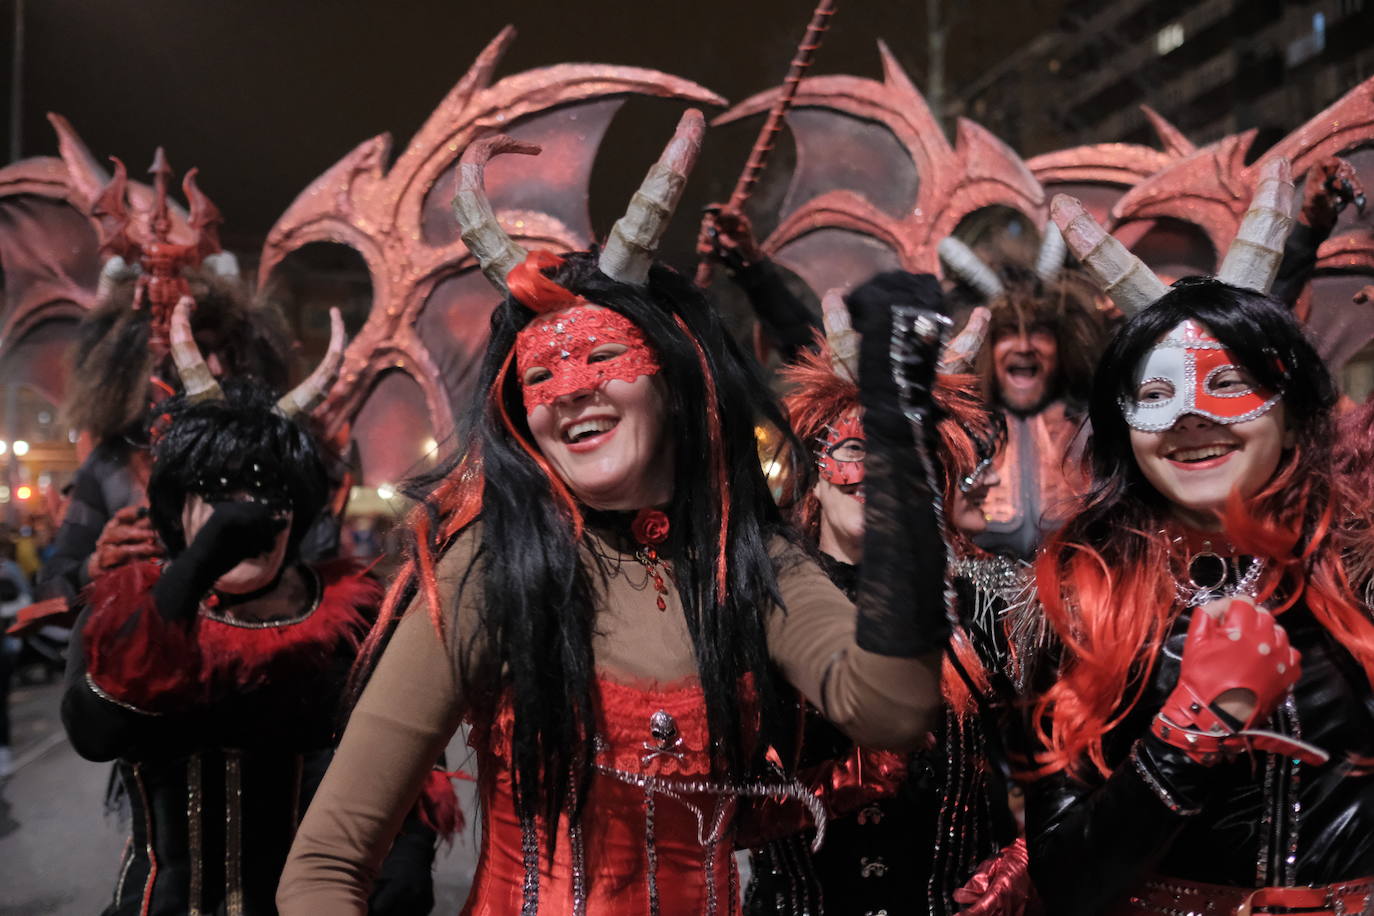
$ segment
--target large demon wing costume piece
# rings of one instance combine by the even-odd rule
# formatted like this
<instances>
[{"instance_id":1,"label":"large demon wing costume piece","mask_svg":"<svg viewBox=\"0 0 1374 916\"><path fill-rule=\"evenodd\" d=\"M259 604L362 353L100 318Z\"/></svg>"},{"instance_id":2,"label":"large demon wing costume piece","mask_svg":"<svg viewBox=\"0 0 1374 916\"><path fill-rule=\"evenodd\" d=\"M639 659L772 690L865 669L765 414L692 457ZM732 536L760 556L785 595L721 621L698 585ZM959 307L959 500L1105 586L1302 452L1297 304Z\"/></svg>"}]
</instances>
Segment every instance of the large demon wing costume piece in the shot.
<instances>
[{"instance_id":1,"label":"large demon wing costume piece","mask_svg":"<svg viewBox=\"0 0 1374 916\"><path fill-rule=\"evenodd\" d=\"M1176 128L1151 108L1141 105L1160 142L1163 149L1132 143L1098 143L1058 150L1030 158L1026 164L1044 188L1047 199L1058 193L1074 196L1100 221L1106 221L1115 203L1134 186L1196 151L1196 146Z\"/></svg>"},{"instance_id":2,"label":"large demon wing costume piece","mask_svg":"<svg viewBox=\"0 0 1374 916\"><path fill-rule=\"evenodd\" d=\"M122 165L115 170L122 198L116 202L110 176L66 119L53 113L49 118L58 137L59 157L31 157L0 169L0 270L4 274L6 295L0 327L0 359L9 375L34 385L55 403L63 402L67 386L65 353L75 338L77 323L98 302L102 267L110 254L130 255L128 242L149 237L153 213L161 211L166 221L165 243L196 246L213 239L214 207L194 187L191 176L187 195L203 202L198 212L211 232L198 237L185 208L164 195L160 206L155 187L125 179ZM119 251L108 251L105 243L112 243Z\"/></svg>"},{"instance_id":3,"label":"large demon wing costume piece","mask_svg":"<svg viewBox=\"0 0 1374 916\"><path fill-rule=\"evenodd\" d=\"M1314 172L1316 166L1335 155L1347 159L1366 184L1374 179L1374 81L1362 83L1247 165L1256 130L1230 136L1200 149L1178 148L1186 154L1121 197L1110 210L1110 232L1167 277L1190 273L1214 273L1221 255L1234 237L1266 167L1278 159L1289 160L1295 180ZM1351 206L1341 213L1332 235L1317 248L1315 271L1297 299L1297 313L1317 340L1318 349L1334 371L1374 338L1374 313L1349 305L1356 293L1374 277L1374 215Z\"/></svg>"},{"instance_id":4,"label":"large demon wing costume piece","mask_svg":"<svg viewBox=\"0 0 1374 916\"><path fill-rule=\"evenodd\" d=\"M493 72L516 33L508 26L483 51L388 170L392 139L384 133L363 143L314 181L280 218L267 237L259 268L264 284L290 253L312 242L340 243L356 249L366 262L374 290L372 311L347 351L342 373L324 405L333 433L351 422L359 444L366 482L403 478L420 453L426 425L440 442L451 434L454 396L468 384L497 299L462 240L451 208L458 155L475 139L497 130L547 150L541 157L504 157L492 164L485 182L500 223L519 243L556 250L587 249L594 239L587 205L589 177L603 133L627 95L646 95L720 105L724 100L695 83L652 70L610 65L562 64L516 74L492 83Z\"/></svg>"},{"instance_id":5,"label":"large demon wing costume piece","mask_svg":"<svg viewBox=\"0 0 1374 916\"><path fill-rule=\"evenodd\" d=\"M1044 222L1044 194L1034 175L1011 149L975 122L959 120L955 144L951 146L919 91L882 42L878 43L885 73L883 82L843 75L816 77L802 81L786 121L797 143L797 165L783 204L781 225L763 242L765 253L802 277L818 296L829 289L853 285L883 270L900 268L915 272L938 272L937 246L971 212L998 204L1020 211L1038 225ZM769 111L782 87L754 96L715 120L718 125Z\"/></svg>"}]
</instances>

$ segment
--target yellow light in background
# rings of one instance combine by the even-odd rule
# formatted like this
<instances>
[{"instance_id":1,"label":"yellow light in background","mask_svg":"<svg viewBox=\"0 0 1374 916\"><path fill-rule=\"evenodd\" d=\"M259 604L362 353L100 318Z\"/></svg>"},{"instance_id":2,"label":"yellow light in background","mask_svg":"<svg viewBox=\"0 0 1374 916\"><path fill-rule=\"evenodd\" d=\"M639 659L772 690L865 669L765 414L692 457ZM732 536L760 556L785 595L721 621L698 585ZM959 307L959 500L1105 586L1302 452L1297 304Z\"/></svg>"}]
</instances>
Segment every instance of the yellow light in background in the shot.
<instances>
[{"instance_id":1,"label":"yellow light in background","mask_svg":"<svg viewBox=\"0 0 1374 916\"><path fill-rule=\"evenodd\" d=\"M30 447L26 440L15 440L13 444L13 451L16 456L22 457L28 453Z\"/></svg>"},{"instance_id":2,"label":"yellow light in background","mask_svg":"<svg viewBox=\"0 0 1374 916\"><path fill-rule=\"evenodd\" d=\"M9 445L7 441L3 440L0 440L0 455L5 455L8 451Z\"/></svg>"},{"instance_id":3,"label":"yellow light in background","mask_svg":"<svg viewBox=\"0 0 1374 916\"><path fill-rule=\"evenodd\" d=\"M20 501L27 501L32 496L33 492L31 487L26 485L20 485L15 492L16 498Z\"/></svg>"}]
</instances>

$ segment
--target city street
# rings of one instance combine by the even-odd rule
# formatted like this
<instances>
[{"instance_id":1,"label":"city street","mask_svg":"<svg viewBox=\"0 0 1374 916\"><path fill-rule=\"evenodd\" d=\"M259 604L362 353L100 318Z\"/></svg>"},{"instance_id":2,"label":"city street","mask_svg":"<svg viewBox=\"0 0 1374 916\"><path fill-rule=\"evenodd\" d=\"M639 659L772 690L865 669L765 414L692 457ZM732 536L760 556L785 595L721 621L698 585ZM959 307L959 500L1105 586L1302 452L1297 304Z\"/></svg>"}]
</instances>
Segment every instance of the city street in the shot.
<instances>
[{"instance_id":1,"label":"city street","mask_svg":"<svg viewBox=\"0 0 1374 916\"><path fill-rule=\"evenodd\" d=\"M95 916L106 904L114 886L119 858L127 836L126 826L104 811L104 796L111 765L91 763L77 756L65 738L58 715L61 683L17 686L10 697L16 772L0 785L0 916ZM449 849L441 849L435 875L436 913L457 913L466 895L476 854L475 806L470 781L457 784L470 824ZM466 756L466 747L456 738L448 759L461 762Z\"/></svg>"}]
</instances>

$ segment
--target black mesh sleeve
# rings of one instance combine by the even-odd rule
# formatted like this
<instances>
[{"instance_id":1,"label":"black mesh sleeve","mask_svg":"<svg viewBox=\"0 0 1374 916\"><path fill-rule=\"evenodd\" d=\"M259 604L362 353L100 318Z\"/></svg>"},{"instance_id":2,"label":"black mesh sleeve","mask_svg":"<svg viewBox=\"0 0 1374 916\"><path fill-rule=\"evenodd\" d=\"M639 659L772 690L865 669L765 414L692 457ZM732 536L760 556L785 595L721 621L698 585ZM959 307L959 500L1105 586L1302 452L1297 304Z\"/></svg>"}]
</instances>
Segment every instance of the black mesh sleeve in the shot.
<instances>
[{"instance_id":1,"label":"black mesh sleeve","mask_svg":"<svg viewBox=\"0 0 1374 916\"><path fill-rule=\"evenodd\" d=\"M788 287L782 275L773 263L767 259L731 270L730 274L745 293L760 323L784 362L794 362L799 351L812 345L814 332L821 329L821 320Z\"/></svg>"},{"instance_id":2,"label":"black mesh sleeve","mask_svg":"<svg viewBox=\"0 0 1374 916\"><path fill-rule=\"evenodd\" d=\"M915 354L917 360L905 368L907 380L916 382L916 393L907 398L907 405L925 413L920 443L906 414L894 374L892 352L892 315L894 306L914 306L932 315L942 313L942 294L934 276L894 272L882 274L855 290L847 299L855 327L863 337L860 355L860 382L867 450L864 484L865 504L864 558L858 596L857 644L866 651L891 656L912 657L944 648L950 632L945 600L947 552L939 509L937 482L940 478L934 450L935 416L930 393L939 353L939 339Z\"/></svg>"}]
</instances>

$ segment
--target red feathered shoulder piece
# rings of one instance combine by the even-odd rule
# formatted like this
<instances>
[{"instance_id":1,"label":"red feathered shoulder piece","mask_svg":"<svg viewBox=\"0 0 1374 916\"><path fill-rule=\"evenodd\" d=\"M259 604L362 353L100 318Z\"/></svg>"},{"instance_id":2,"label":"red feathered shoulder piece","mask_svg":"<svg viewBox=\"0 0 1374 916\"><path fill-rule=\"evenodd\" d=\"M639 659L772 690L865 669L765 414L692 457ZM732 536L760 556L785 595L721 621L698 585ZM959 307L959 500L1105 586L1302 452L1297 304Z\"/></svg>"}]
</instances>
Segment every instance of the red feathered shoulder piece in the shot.
<instances>
[{"instance_id":1,"label":"red feathered shoulder piece","mask_svg":"<svg viewBox=\"0 0 1374 916\"><path fill-rule=\"evenodd\" d=\"M319 601L294 617L259 624L203 612L191 621L167 622L156 612L151 591L162 572L159 563L130 564L97 579L87 594L91 610L83 634L88 672L94 685L118 701L149 711L184 709L229 693L254 689L273 682L308 680L341 663L346 669L375 615L383 594L379 583L353 561L333 561L313 568L321 583Z\"/></svg>"},{"instance_id":2,"label":"red feathered shoulder piece","mask_svg":"<svg viewBox=\"0 0 1374 916\"><path fill-rule=\"evenodd\" d=\"M86 589L85 598L89 611L82 633L87 675L92 685L117 702L151 712L169 711L194 702L201 662L195 622L167 622L156 611L151 591L161 575L160 562L128 563L97 578Z\"/></svg>"}]
</instances>

